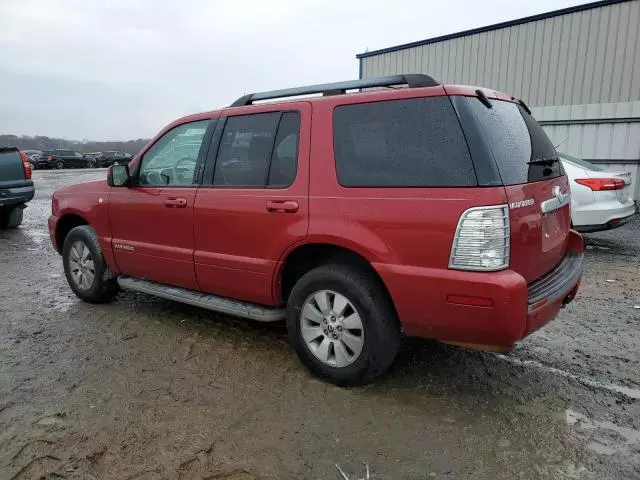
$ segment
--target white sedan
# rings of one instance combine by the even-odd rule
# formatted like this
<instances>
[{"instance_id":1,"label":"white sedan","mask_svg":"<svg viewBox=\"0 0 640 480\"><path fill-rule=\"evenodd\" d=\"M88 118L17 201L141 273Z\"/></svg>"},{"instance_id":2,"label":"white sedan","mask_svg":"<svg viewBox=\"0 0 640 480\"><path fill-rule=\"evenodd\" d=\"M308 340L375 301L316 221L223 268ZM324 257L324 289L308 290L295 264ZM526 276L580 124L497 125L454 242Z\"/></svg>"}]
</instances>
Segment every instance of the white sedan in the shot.
<instances>
[{"instance_id":1,"label":"white sedan","mask_svg":"<svg viewBox=\"0 0 640 480\"><path fill-rule=\"evenodd\" d=\"M573 228L581 232L591 232L616 228L628 222L634 214L636 209L635 204L631 196L631 172L623 173L608 171L586 161L563 153L558 154L569 179L571 194L571 209Z\"/></svg>"}]
</instances>

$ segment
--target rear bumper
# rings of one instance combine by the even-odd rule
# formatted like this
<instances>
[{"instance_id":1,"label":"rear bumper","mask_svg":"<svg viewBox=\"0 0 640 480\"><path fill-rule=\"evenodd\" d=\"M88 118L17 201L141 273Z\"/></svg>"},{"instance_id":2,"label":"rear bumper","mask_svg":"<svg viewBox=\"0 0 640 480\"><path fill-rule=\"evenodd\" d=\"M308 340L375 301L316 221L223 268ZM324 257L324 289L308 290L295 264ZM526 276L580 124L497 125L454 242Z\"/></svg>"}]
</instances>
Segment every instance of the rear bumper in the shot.
<instances>
[{"instance_id":1,"label":"rear bumper","mask_svg":"<svg viewBox=\"0 0 640 480\"><path fill-rule=\"evenodd\" d=\"M605 230L618 227L629 221L635 213L636 208L634 202L630 201L624 204L617 201L610 201L606 202L599 202L592 205L599 208L588 208L574 209L572 212L572 219L575 229L580 232L591 232Z\"/></svg>"},{"instance_id":2,"label":"rear bumper","mask_svg":"<svg viewBox=\"0 0 640 480\"><path fill-rule=\"evenodd\" d=\"M373 264L390 292L406 335L433 338L441 341L510 348L517 342L552 320L563 306L575 298L580 282L583 263L583 240L579 234L572 230L566 256L561 263L543 277L529 285L521 275L511 270L495 272L471 272L380 264Z\"/></svg>"},{"instance_id":3,"label":"rear bumper","mask_svg":"<svg viewBox=\"0 0 640 480\"><path fill-rule=\"evenodd\" d=\"M620 227L632 220L635 215L634 213L624 217L617 217L610 220L603 224L588 225L584 225L574 226L576 230L582 233L588 233L601 231L613 229Z\"/></svg>"},{"instance_id":4,"label":"rear bumper","mask_svg":"<svg viewBox=\"0 0 640 480\"><path fill-rule=\"evenodd\" d=\"M9 206L25 203L33 199L35 193L35 189L32 182L30 180L28 185L17 187L0 188L0 207Z\"/></svg>"}]
</instances>

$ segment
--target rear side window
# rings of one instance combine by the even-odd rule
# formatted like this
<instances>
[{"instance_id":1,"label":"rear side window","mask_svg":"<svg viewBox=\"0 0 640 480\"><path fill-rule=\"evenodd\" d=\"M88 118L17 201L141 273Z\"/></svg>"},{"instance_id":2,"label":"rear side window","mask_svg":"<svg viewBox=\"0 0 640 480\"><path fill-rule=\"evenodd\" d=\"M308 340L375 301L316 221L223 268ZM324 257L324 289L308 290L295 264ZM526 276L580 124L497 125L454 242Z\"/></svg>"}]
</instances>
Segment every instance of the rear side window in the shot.
<instances>
[{"instance_id":1,"label":"rear side window","mask_svg":"<svg viewBox=\"0 0 640 480\"><path fill-rule=\"evenodd\" d=\"M445 187L477 185L476 176L464 136L457 117L448 97L428 97L339 106L334 110L334 149L338 181L342 186L353 187Z\"/></svg>"},{"instance_id":2,"label":"rear side window","mask_svg":"<svg viewBox=\"0 0 640 480\"><path fill-rule=\"evenodd\" d=\"M300 115L296 112L286 112L282 114L274 146L268 178L268 185L275 187L286 187L292 185L296 175L297 169L298 147L298 141L300 125Z\"/></svg>"},{"instance_id":3,"label":"rear side window","mask_svg":"<svg viewBox=\"0 0 640 480\"><path fill-rule=\"evenodd\" d=\"M551 179L564 174L561 163L553 145L537 121L520 106L510 102L491 100L492 108L488 108L476 98L469 97L465 99L470 109L474 114L494 156L502 181L504 185L512 185Z\"/></svg>"},{"instance_id":4,"label":"rear side window","mask_svg":"<svg viewBox=\"0 0 640 480\"><path fill-rule=\"evenodd\" d=\"M296 112L271 112L258 114L229 117L226 123L216 161L213 184L217 186L242 187L287 187L293 184L297 172L298 142L300 123L300 115Z\"/></svg>"}]
</instances>

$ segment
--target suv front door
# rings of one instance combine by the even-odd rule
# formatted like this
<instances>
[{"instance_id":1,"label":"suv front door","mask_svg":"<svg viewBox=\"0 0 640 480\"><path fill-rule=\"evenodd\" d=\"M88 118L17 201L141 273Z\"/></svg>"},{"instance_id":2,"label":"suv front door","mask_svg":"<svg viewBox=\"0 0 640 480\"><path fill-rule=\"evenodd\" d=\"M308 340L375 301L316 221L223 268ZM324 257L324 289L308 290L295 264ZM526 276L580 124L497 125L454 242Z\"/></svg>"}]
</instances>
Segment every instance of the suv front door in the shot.
<instances>
[{"instance_id":1,"label":"suv front door","mask_svg":"<svg viewBox=\"0 0 640 480\"><path fill-rule=\"evenodd\" d=\"M311 107L308 102L297 102L289 108L284 109L270 105L225 110L225 117L221 118L209 152L203 185L197 192L194 214L195 249L194 258L197 279L201 290L218 295L263 304L273 304L277 297L273 282L278 264L287 250L306 237L308 228L308 198Z\"/></svg>"},{"instance_id":2,"label":"suv front door","mask_svg":"<svg viewBox=\"0 0 640 480\"><path fill-rule=\"evenodd\" d=\"M112 234L112 245L115 259L120 272L127 275L191 289L197 289L193 260L194 245L193 228L193 210L198 181L198 169L203 141L206 132L213 122L210 118L176 125L158 138L151 147L142 154L139 164L133 169L130 188L112 188L109 200L109 211ZM181 148L186 142L193 147L187 149Z\"/></svg>"}]
</instances>

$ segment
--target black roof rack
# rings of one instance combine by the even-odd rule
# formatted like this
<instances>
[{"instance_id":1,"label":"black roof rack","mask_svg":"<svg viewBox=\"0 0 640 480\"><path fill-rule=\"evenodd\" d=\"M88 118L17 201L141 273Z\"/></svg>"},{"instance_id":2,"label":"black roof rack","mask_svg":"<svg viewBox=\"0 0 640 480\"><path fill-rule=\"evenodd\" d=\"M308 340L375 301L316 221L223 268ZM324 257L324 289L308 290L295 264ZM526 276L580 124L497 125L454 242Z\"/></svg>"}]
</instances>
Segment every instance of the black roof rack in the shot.
<instances>
[{"instance_id":1,"label":"black roof rack","mask_svg":"<svg viewBox=\"0 0 640 480\"><path fill-rule=\"evenodd\" d=\"M378 87L387 87L395 85L407 85L411 88L439 86L440 84L430 76L422 74L405 74L399 75L372 78L314 85L248 94L241 97L231 104L231 107L246 106L256 101L321 93L325 96L343 94L348 90Z\"/></svg>"}]
</instances>

